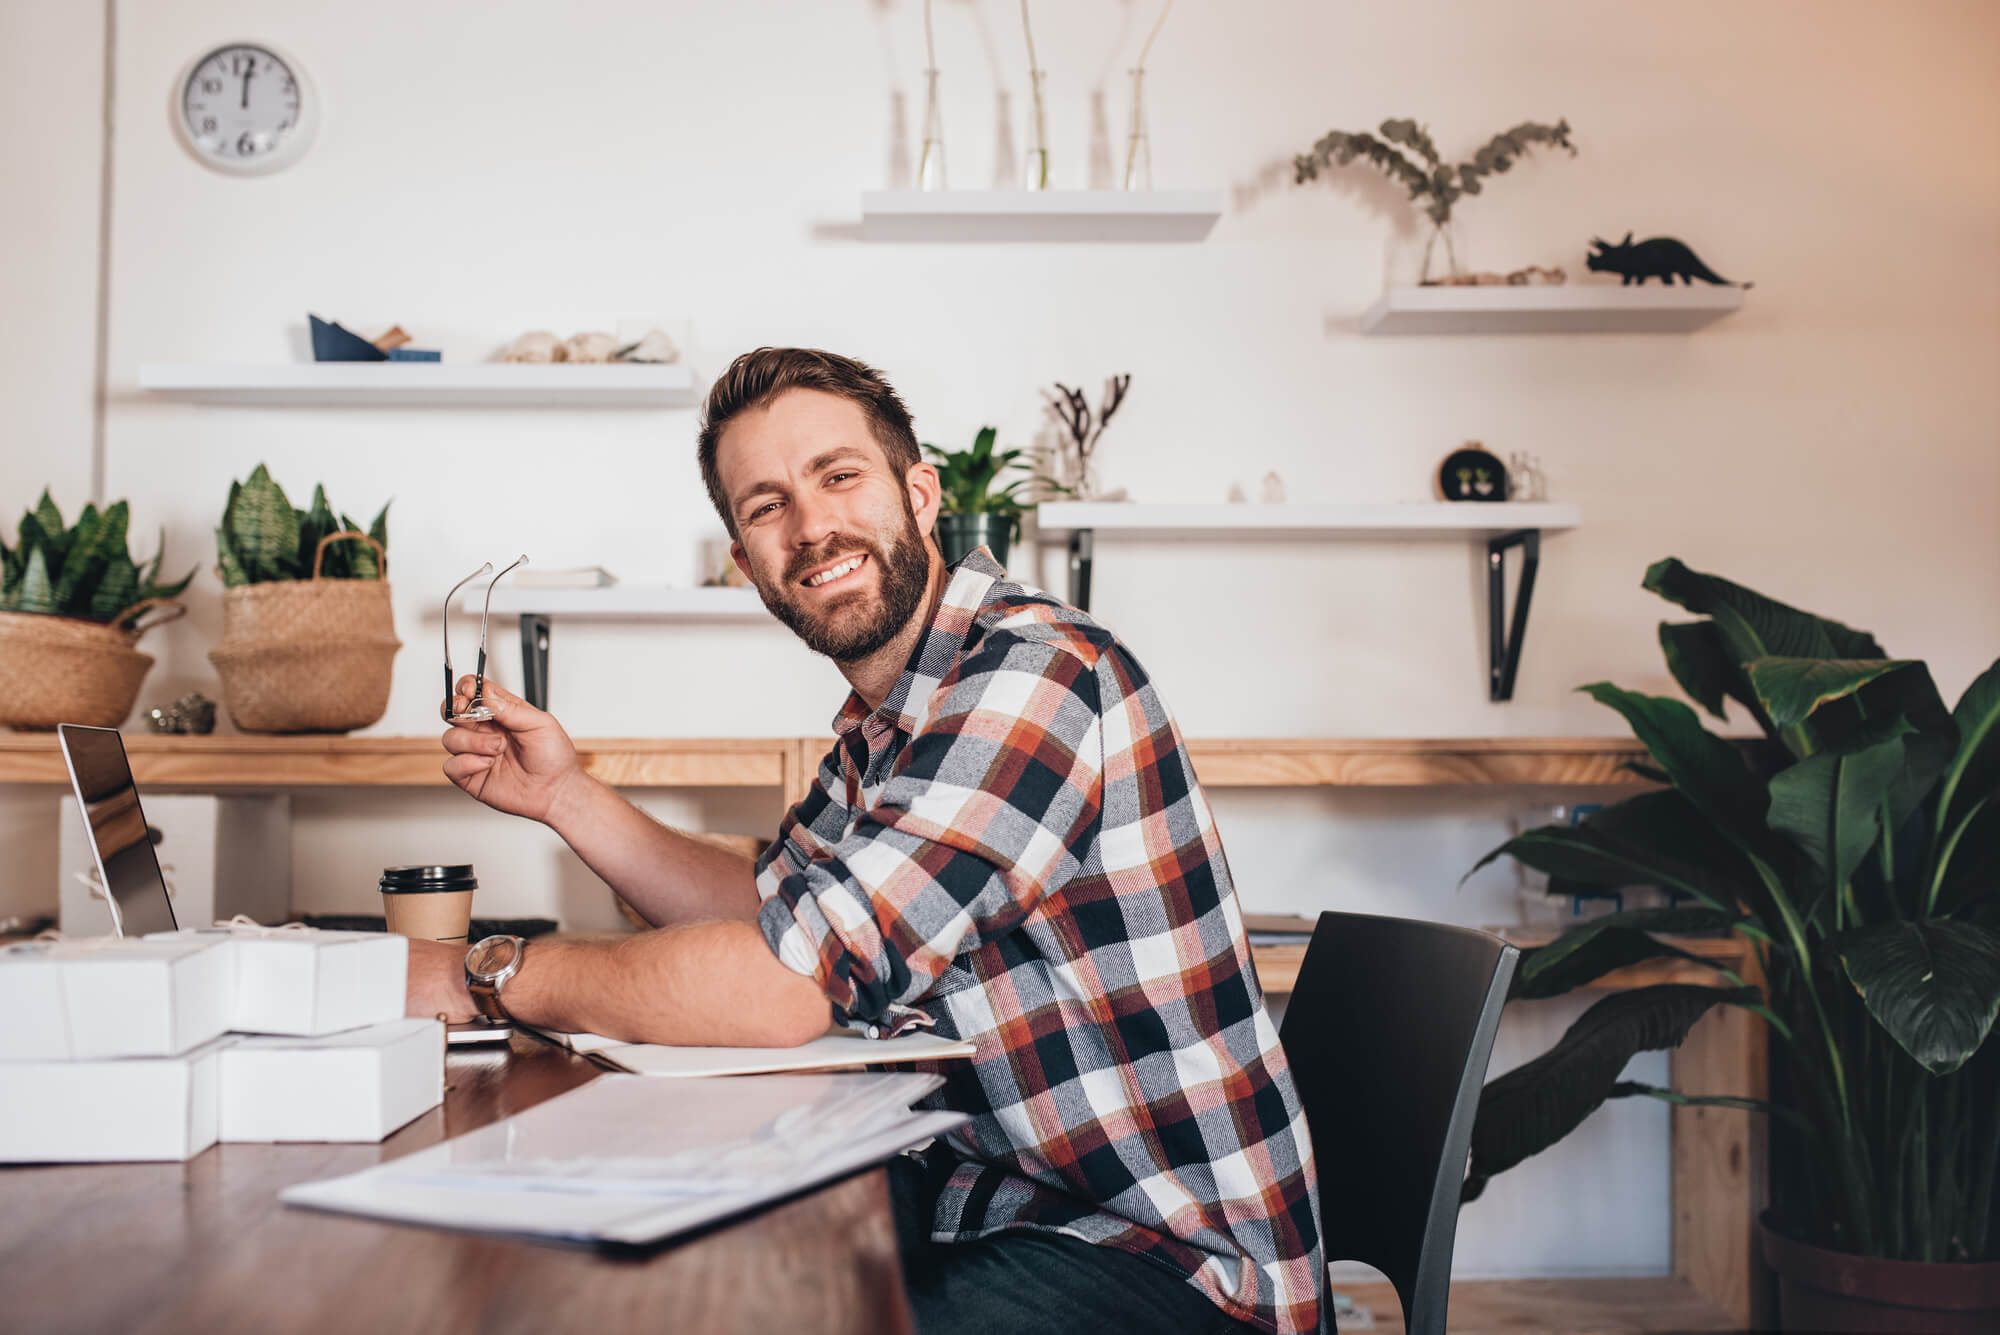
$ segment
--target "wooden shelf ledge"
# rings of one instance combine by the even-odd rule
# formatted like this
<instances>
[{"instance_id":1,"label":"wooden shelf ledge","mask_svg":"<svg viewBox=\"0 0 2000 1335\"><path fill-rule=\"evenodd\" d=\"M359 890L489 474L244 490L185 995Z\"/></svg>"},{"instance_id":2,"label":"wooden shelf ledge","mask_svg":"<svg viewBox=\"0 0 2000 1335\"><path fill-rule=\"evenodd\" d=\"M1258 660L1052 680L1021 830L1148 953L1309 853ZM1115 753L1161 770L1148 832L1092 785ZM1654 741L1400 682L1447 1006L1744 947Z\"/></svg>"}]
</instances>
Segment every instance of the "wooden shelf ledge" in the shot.
<instances>
[{"instance_id":1,"label":"wooden shelf ledge","mask_svg":"<svg viewBox=\"0 0 2000 1335\"><path fill-rule=\"evenodd\" d=\"M1202 783L1212 788L1308 786L1417 787L1444 785L1631 785L1645 782L1620 766L1644 756L1632 739L1194 739L1187 746ZM256 787L423 787L443 784L438 735L368 737L166 736L132 732L124 738L137 780L146 786L209 789ZM579 740L589 773L622 787L775 787L801 797L831 738L615 738ZM66 785L68 780L52 733L0 733L0 783Z\"/></svg>"}]
</instances>

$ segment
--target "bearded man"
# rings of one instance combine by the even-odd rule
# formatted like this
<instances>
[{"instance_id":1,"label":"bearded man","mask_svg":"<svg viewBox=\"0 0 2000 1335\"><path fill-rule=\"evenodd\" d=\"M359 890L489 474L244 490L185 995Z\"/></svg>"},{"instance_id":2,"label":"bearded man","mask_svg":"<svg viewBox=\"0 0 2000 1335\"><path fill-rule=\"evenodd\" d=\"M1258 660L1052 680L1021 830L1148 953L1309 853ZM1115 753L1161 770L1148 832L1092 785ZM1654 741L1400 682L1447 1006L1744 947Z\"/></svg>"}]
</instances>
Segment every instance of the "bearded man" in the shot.
<instances>
[{"instance_id":1,"label":"bearded man","mask_svg":"<svg viewBox=\"0 0 2000 1335\"><path fill-rule=\"evenodd\" d=\"M741 568L774 614L852 685L815 783L755 862L660 825L585 772L557 720L489 682L484 697L496 717L446 732L446 776L487 806L544 822L656 929L611 943L535 941L487 1006L534 1025L658 1044L792 1046L839 1024L881 1038L922 1026L976 1046L971 1060L944 1064L932 1105L969 1114L969 1124L889 1168L906 1281L919 1331L1314 1331L1323 1269L1309 1135L1283 1054L1257 985L1222 846L1173 718L1133 654L1086 613L1008 579L983 548L948 568L930 539L941 495L900 398L876 370L826 351L765 348L739 358L708 394L697 446L701 472ZM473 1017L464 950L413 940L409 1013ZM451 713L471 703L467 677Z\"/></svg>"}]
</instances>

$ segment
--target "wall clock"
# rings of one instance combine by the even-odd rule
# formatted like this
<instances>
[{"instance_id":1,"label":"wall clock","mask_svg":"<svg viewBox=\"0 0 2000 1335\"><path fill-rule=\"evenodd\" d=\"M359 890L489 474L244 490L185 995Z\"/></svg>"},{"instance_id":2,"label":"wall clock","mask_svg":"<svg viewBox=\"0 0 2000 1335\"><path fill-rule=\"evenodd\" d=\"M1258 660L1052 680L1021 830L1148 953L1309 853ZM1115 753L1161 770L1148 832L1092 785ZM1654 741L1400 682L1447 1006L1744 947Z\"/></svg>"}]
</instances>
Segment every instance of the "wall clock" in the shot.
<instances>
[{"instance_id":1,"label":"wall clock","mask_svg":"<svg viewBox=\"0 0 2000 1335\"><path fill-rule=\"evenodd\" d=\"M185 67L173 90L172 120L184 146L198 160L217 171L247 176L275 171L298 159L310 144L318 116L318 99L301 65L264 43L239 42L216 47L198 56Z\"/></svg>"}]
</instances>

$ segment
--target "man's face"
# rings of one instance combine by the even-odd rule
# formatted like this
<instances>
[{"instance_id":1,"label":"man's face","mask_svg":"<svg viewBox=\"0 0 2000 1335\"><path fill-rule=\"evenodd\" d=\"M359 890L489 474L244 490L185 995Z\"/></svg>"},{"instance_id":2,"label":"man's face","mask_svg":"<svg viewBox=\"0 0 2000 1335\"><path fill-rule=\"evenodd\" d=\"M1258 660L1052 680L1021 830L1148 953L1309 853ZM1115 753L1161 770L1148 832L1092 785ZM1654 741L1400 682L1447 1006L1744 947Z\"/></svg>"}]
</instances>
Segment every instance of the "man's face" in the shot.
<instances>
[{"instance_id":1,"label":"man's face","mask_svg":"<svg viewBox=\"0 0 2000 1335\"><path fill-rule=\"evenodd\" d=\"M792 390L730 422L717 448L717 469L739 533L731 552L768 607L813 650L843 663L861 660L893 640L917 612L928 584L930 554L927 536L935 521L939 497L935 468L920 463L902 475L889 462L861 407L839 396L813 390Z\"/></svg>"}]
</instances>

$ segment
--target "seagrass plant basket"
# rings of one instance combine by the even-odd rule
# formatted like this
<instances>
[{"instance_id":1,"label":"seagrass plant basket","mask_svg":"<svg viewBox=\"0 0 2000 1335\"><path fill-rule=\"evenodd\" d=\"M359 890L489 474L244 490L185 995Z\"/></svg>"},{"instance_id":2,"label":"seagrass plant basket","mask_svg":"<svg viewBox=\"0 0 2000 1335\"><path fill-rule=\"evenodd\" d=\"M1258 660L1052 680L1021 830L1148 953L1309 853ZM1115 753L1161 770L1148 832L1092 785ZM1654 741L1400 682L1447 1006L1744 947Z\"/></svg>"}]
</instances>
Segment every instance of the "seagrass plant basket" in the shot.
<instances>
[{"instance_id":1,"label":"seagrass plant basket","mask_svg":"<svg viewBox=\"0 0 2000 1335\"><path fill-rule=\"evenodd\" d=\"M329 534L317 544L311 579L270 581L224 589L224 638L208 656L220 675L226 707L238 730L252 733L339 733L370 726L386 713L398 640L395 635L386 554L381 544L364 533L348 530ZM350 539L368 543L376 551L382 576L371 580L322 578L321 567L329 543Z\"/></svg>"},{"instance_id":2,"label":"seagrass plant basket","mask_svg":"<svg viewBox=\"0 0 2000 1335\"><path fill-rule=\"evenodd\" d=\"M142 682L154 659L134 647L145 631L185 615L185 606L168 600L148 599L103 622L36 612L0 611L0 726L20 730L47 730L64 723L116 728L130 714ZM146 622L145 615L157 609L165 614Z\"/></svg>"}]
</instances>

